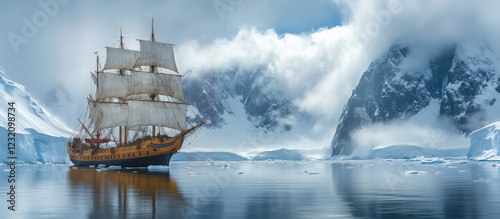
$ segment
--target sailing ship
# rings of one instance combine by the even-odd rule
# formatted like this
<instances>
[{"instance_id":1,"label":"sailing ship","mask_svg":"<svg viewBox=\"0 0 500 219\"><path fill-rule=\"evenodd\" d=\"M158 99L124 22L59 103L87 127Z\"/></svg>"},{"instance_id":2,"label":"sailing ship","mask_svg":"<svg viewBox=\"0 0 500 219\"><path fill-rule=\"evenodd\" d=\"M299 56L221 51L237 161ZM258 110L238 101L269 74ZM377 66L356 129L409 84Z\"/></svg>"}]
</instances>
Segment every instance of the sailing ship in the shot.
<instances>
[{"instance_id":1,"label":"sailing ship","mask_svg":"<svg viewBox=\"0 0 500 219\"><path fill-rule=\"evenodd\" d=\"M72 162L77 166L102 165L109 166L113 165L127 167L144 167L150 165L168 165L172 156L181 149L186 137L206 122L188 127L187 116L187 107L193 104L185 103L181 81L182 77L178 72L174 56L174 45L169 43L157 42L154 33L154 24L152 20L152 31L150 40L138 40L140 44L140 51L130 50L125 48L122 34L120 29L120 48L106 47L107 54L104 68L100 69L99 57L97 53L97 67L95 73L91 73L95 87L95 94L88 97L88 106L82 120L78 120L81 126L78 133L67 143L67 151Z\"/></svg>"}]
</instances>

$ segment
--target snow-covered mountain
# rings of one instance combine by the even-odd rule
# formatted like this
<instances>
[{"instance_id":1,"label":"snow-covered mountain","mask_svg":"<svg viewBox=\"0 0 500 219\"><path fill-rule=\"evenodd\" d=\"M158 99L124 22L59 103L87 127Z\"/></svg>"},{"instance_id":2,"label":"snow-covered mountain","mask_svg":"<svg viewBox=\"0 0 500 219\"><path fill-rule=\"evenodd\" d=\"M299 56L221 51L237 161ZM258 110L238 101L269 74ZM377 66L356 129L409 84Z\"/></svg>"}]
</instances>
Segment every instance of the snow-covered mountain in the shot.
<instances>
[{"instance_id":1,"label":"snow-covered mountain","mask_svg":"<svg viewBox=\"0 0 500 219\"><path fill-rule=\"evenodd\" d=\"M69 158L66 152L66 145L68 138L71 134L72 130L52 116L39 104L33 99L23 86L6 78L4 71L0 67L0 103L4 109L7 109L9 102L14 102L15 112L16 142L16 147L15 151L19 161L31 163L37 162L48 163L69 163ZM0 125L0 134L7 137L7 123L3 121ZM8 150L1 150L0 155L0 162L6 162ZM1 110L0 113L0 120L7 121L7 110Z\"/></svg>"},{"instance_id":2,"label":"snow-covered mountain","mask_svg":"<svg viewBox=\"0 0 500 219\"><path fill-rule=\"evenodd\" d=\"M287 99L274 90L267 89L266 80L260 68L249 72L239 69L233 69L231 70L221 71L209 70L206 72L198 72L193 76L192 72L187 72L183 85L186 99L194 103L199 112L201 119L207 121L207 127L216 128L220 128L226 124L223 118L225 114L233 115L234 110L230 101L235 100L243 105L246 117L256 128L272 131L288 131L292 128L292 124L288 122L288 118L297 114L297 108Z\"/></svg>"},{"instance_id":3,"label":"snow-covered mountain","mask_svg":"<svg viewBox=\"0 0 500 219\"><path fill-rule=\"evenodd\" d=\"M331 145L332 151L332 156L351 155L356 146L354 133L362 129L375 124L388 124L394 121L407 121L422 111L434 111L434 119L441 124L448 124L448 128L465 135L483 126L489 122L498 120L493 117L500 107L497 101L500 96L500 79L497 69L498 57L486 43L475 41L468 42L432 48L400 43L391 47L388 52L370 64L369 68L365 71L344 108ZM432 103L438 103L434 107Z\"/></svg>"}]
</instances>

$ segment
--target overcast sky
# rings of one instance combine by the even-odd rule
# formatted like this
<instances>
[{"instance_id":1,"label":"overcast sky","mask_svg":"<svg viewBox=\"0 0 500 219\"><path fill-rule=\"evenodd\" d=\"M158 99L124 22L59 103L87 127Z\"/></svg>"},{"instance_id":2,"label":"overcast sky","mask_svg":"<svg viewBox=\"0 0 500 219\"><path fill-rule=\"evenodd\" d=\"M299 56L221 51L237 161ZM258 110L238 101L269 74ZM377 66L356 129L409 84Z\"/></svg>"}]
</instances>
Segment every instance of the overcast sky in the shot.
<instances>
[{"instance_id":1,"label":"overcast sky","mask_svg":"<svg viewBox=\"0 0 500 219\"><path fill-rule=\"evenodd\" d=\"M231 39L243 28L255 28L260 31L271 29L280 34L291 33L295 34L310 33L322 28L329 28L340 24L341 17L335 3L329 0L317 0L313 1L299 0L294 1L280 0L269 1L265 0L210 0L130 1L116 0L105 1L89 0L84 1L66 0L41 0L37 1L6 1L0 12L1 25L0 34L3 40L0 40L0 65L5 69L8 78L24 85L31 94L40 102L49 104L55 89L66 89L72 98L82 98L81 94L86 91L90 77L88 72L95 69L95 50L105 54L104 47L117 45L120 27L122 28L127 46L131 48L138 47L137 38L149 38L151 17L155 19L156 36L159 40L174 43L180 47L184 44L196 42L200 46L212 45L217 39ZM189 62L178 59L181 71L185 71Z\"/></svg>"},{"instance_id":2,"label":"overcast sky","mask_svg":"<svg viewBox=\"0 0 500 219\"><path fill-rule=\"evenodd\" d=\"M54 0L4 2L0 14L2 25L0 29L0 64L5 70L8 78L24 85L31 94L42 103L49 104L54 93L69 93L69 98L85 100L90 83L89 72L95 69L95 50L104 55L104 46L118 46L119 29L123 28L126 45L130 48L138 48L135 38L149 38L151 17L155 19L156 36L158 40L176 44L176 54L180 72L210 68L219 70L234 67L253 69L259 67L269 77L271 86L282 93L304 112L314 116L318 120L313 130L324 130L320 143L326 145L331 139L342 109L362 74L372 61L384 53L393 43L402 42L425 45L428 49L435 45L459 42L465 39L481 39L489 42L493 50L499 51L500 24L499 1L488 0L480 1L458 0L385 0L381 1L361 0L209 0L135 1L60 0L54 7ZM83 108L74 104L72 109L67 107L56 113L67 122L74 119L73 113ZM47 107L54 110L54 106Z\"/></svg>"}]
</instances>

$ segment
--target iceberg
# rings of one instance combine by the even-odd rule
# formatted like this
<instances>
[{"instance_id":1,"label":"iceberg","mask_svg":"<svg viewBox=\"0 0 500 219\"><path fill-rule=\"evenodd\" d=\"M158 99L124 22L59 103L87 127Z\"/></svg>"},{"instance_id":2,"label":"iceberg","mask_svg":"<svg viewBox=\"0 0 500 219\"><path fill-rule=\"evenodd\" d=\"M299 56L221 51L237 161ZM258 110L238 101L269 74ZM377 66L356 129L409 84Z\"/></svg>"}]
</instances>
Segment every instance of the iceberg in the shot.
<instances>
[{"instance_id":1,"label":"iceberg","mask_svg":"<svg viewBox=\"0 0 500 219\"><path fill-rule=\"evenodd\" d=\"M432 153L430 149L422 147L410 145L394 145L386 147L373 149L370 153L366 158L369 159L409 159L419 157L431 157Z\"/></svg>"},{"instance_id":2,"label":"iceberg","mask_svg":"<svg viewBox=\"0 0 500 219\"><path fill-rule=\"evenodd\" d=\"M434 157L447 158L451 158L466 157L468 148L441 149L441 150L424 147L411 145L391 145L391 146L376 148L370 151L370 152L366 159L410 159L420 157L432 158Z\"/></svg>"},{"instance_id":3,"label":"iceberg","mask_svg":"<svg viewBox=\"0 0 500 219\"><path fill-rule=\"evenodd\" d=\"M467 155L468 159L475 160L500 160L500 153L499 149L500 141L500 121L486 126L473 132L469 135L470 141L470 147Z\"/></svg>"},{"instance_id":4,"label":"iceberg","mask_svg":"<svg viewBox=\"0 0 500 219\"><path fill-rule=\"evenodd\" d=\"M15 112L15 154L11 155L7 149L0 151L0 162L6 163L10 161L7 158L11 156L16 157L18 162L33 163L71 163L66 151L66 146L68 138L73 131L54 117L42 106L35 101L23 86L6 78L1 66L0 68L0 105L7 106L9 102L14 102ZM7 136L8 128L6 122L0 122L0 136ZM8 115L6 110L0 110L0 121L7 121Z\"/></svg>"},{"instance_id":5,"label":"iceberg","mask_svg":"<svg viewBox=\"0 0 500 219\"><path fill-rule=\"evenodd\" d=\"M297 150L291 150L283 148L282 149L271 151L265 151L258 154L251 160L255 161L274 160L293 160L298 161L307 159Z\"/></svg>"}]
</instances>

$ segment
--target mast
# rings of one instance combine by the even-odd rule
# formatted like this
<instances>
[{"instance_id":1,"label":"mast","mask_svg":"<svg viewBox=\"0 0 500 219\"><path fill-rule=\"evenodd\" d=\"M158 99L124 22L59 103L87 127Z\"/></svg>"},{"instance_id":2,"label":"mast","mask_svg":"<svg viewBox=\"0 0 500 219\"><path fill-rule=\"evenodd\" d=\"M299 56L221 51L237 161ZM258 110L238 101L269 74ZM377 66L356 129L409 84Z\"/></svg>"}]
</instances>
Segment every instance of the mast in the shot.
<instances>
[{"instance_id":1,"label":"mast","mask_svg":"<svg viewBox=\"0 0 500 219\"><path fill-rule=\"evenodd\" d=\"M96 51L95 54L97 55L96 62L96 75L99 76L99 60L98 51ZM96 135L97 139L101 138L100 137L100 133L99 130L97 130ZM98 79L97 82L96 86L98 87Z\"/></svg>"},{"instance_id":2,"label":"mast","mask_svg":"<svg viewBox=\"0 0 500 219\"><path fill-rule=\"evenodd\" d=\"M153 42L157 41L155 40L154 31L154 18L152 18L152 34L151 41Z\"/></svg>"},{"instance_id":3,"label":"mast","mask_svg":"<svg viewBox=\"0 0 500 219\"><path fill-rule=\"evenodd\" d=\"M120 28L120 49L124 49L123 38L122 32L122 28Z\"/></svg>"},{"instance_id":4,"label":"mast","mask_svg":"<svg viewBox=\"0 0 500 219\"><path fill-rule=\"evenodd\" d=\"M152 18L152 28L151 41L153 42L157 41L155 40L154 31L154 18ZM155 131L156 133L155 127L156 126L152 126L152 137L155 137ZM150 68L151 72L155 72L155 66L151 66ZM154 100L155 96L156 95L150 95L151 100Z\"/></svg>"},{"instance_id":5,"label":"mast","mask_svg":"<svg viewBox=\"0 0 500 219\"><path fill-rule=\"evenodd\" d=\"M123 126L119 126L119 145L122 145L123 136L122 133ZM120 28L120 49L124 49L123 38L122 32L122 28ZM123 75L124 72L123 69L119 69L119 74L122 75ZM125 129L125 137L126 135L126 127ZM122 99L123 103L125 103L124 99L123 101Z\"/></svg>"}]
</instances>

